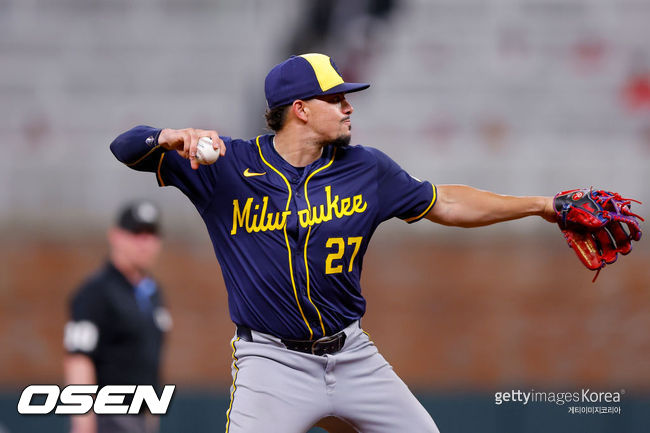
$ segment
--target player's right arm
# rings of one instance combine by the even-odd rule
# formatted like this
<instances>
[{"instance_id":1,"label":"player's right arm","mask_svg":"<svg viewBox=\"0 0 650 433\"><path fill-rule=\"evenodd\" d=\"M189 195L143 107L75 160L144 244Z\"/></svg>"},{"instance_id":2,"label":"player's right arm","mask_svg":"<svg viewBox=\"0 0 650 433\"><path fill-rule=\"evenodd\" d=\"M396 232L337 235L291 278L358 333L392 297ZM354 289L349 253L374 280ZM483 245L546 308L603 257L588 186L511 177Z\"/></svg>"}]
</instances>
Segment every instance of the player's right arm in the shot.
<instances>
[{"instance_id":1,"label":"player's right arm","mask_svg":"<svg viewBox=\"0 0 650 433\"><path fill-rule=\"evenodd\" d=\"M65 355L64 360L64 376L66 384L97 384L94 366L92 360L86 355L79 353L70 353ZM89 411L86 415L70 416L70 433L96 433L96 419L93 412Z\"/></svg>"},{"instance_id":2,"label":"player's right arm","mask_svg":"<svg viewBox=\"0 0 650 433\"><path fill-rule=\"evenodd\" d=\"M220 152L220 156L225 156L226 147L217 131L190 128L182 129L159 129L147 126L137 126L119 135L110 145L111 150L118 160L132 168L144 171L155 171L157 159L162 151L175 150L182 157L189 160L192 169L197 170L199 165L196 159L196 150L199 138L207 136L212 139L213 147Z\"/></svg>"},{"instance_id":3,"label":"player's right arm","mask_svg":"<svg viewBox=\"0 0 650 433\"><path fill-rule=\"evenodd\" d=\"M181 190L192 202L201 213L212 199L214 194L223 163L219 161L214 164L200 167L196 160L196 147L200 137L211 137L214 147L219 149L220 155L225 155L226 149L225 141L231 140L227 137L220 137L217 131L197 129L159 129L147 126L137 126L117 137L110 145L111 150L118 160L134 170L156 173L158 184L162 186L174 186Z\"/></svg>"}]
</instances>

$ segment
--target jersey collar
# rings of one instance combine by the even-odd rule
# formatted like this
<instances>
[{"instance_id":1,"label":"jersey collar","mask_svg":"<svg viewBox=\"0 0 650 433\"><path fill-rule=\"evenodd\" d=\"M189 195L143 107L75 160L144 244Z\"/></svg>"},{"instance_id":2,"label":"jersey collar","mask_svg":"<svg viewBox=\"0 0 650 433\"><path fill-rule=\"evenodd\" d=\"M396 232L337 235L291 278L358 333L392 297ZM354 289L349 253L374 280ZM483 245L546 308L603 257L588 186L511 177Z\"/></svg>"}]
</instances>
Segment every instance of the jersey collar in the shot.
<instances>
[{"instance_id":1,"label":"jersey collar","mask_svg":"<svg viewBox=\"0 0 650 433\"><path fill-rule=\"evenodd\" d=\"M260 137L261 150L264 156L273 166L284 174L294 183L299 180L300 184L310 173L326 164L331 160L333 149L331 145L326 146L318 159L305 167L303 172L301 175L298 170L281 157L274 147L273 142L274 134L270 134Z\"/></svg>"}]
</instances>

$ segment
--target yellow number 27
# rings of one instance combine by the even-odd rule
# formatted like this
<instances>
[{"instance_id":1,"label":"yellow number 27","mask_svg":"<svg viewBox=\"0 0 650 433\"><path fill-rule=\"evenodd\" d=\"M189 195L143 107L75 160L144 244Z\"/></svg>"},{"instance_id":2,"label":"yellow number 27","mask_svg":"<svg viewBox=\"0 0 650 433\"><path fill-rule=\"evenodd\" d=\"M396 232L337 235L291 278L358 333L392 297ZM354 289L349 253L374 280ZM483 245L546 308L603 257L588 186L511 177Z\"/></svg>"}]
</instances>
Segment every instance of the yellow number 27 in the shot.
<instances>
[{"instance_id":1,"label":"yellow number 27","mask_svg":"<svg viewBox=\"0 0 650 433\"><path fill-rule=\"evenodd\" d=\"M345 252L345 242L344 238L329 238L326 243L326 248L336 248L335 252L329 254L326 259L326 274L334 274L343 272L343 265L341 264L335 266L331 265L333 261L342 259ZM353 264L362 242L362 237L349 237L347 240L347 246L355 245L348 265L348 272L352 272Z\"/></svg>"}]
</instances>

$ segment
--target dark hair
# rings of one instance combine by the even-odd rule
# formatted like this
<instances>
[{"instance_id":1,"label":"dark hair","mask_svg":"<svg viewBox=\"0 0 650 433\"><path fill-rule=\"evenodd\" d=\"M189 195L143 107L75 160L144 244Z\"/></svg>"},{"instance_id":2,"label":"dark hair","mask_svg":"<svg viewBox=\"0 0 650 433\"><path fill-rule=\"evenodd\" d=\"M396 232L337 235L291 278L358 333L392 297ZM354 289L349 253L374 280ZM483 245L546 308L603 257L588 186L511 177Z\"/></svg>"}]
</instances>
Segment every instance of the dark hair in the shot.
<instances>
[{"instance_id":1,"label":"dark hair","mask_svg":"<svg viewBox=\"0 0 650 433\"><path fill-rule=\"evenodd\" d=\"M284 125L288 108L292 106L290 105L285 105L276 107L272 109L267 109L265 116L268 128L275 132L280 131Z\"/></svg>"}]
</instances>

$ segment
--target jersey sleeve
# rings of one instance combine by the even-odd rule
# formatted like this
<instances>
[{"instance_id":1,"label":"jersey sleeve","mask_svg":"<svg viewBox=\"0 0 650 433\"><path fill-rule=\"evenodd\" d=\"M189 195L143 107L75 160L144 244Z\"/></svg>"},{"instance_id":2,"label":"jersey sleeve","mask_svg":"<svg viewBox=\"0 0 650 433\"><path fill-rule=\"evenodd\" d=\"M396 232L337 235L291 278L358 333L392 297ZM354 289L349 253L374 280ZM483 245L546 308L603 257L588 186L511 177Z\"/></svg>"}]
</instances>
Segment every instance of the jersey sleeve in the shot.
<instances>
[{"instance_id":1,"label":"jersey sleeve","mask_svg":"<svg viewBox=\"0 0 650 433\"><path fill-rule=\"evenodd\" d=\"M209 204L217 188L220 169L224 162L222 160L210 165L200 165L197 170L192 170L189 160L183 158L175 151L166 151L160 155L156 173L159 186L175 186L185 194L194 204L201 213ZM220 137L228 147L231 139L228 137Z\"/></svg>"},{"instance_id":2,"label":"jersey sleeve","mask_svg":"<svg viewBox=\"0 0 650 433\"><path fill-rule=\"evenodd\" d=\"M192 169L189 160L183 158L175 151L167 151L158 144L158 138L162 129L142 125L133 128L118 136L110 145L111 150L117 159L134 170L151 172L156 174L157 183L161 186L171 185L178 188L193 202L200 212L208 205L215 191L220 164L202 165L196 170ZM231 140L230 137L221 137L227 147Z\"/></svg>"},{"instance_id":3,"label":"jersey sleeve","mask_svg":"<svg viewBox=\"0 0 650 433\"><path fill-rule=\"evenodd\" d=\"M119 135L110 145L110 150L118 160L134 170L143 171L155 172L157 168L157 163L161 154L165 151L158 143L158 138L162 129L152 127L144 125L139 125Z\"/></svg>"},{"instance_id":4,"label":"jersey sleeve","mask_svg":"<svg viewBox=\"0 0 650 433\"><path fill-rule=\"evenodd\" d=\"M368 148L375 158L378 178L377 192L379 205L379 222L384 221L393 217L397 217L409 223L416 222L425 216L434 205L436 201L436 187L427 181L422 181L410 175L388 156L377 149Z\"/></svg>"},{"instance_id":5,"label":"jersey sleeve","mask_svg":"<svg viewBox=\"0 0 650 433\"><path fill-rule=\"evenodd\" d=\"M73 298L70 305L70 317L64 329L64 346L67 352L72 353L81 353L93 357L98 346L101 335L101 325L104 319L105 306L105 302L98 291L92 290L92 285L85 285Z\"/></svg>"}]
</instances>

